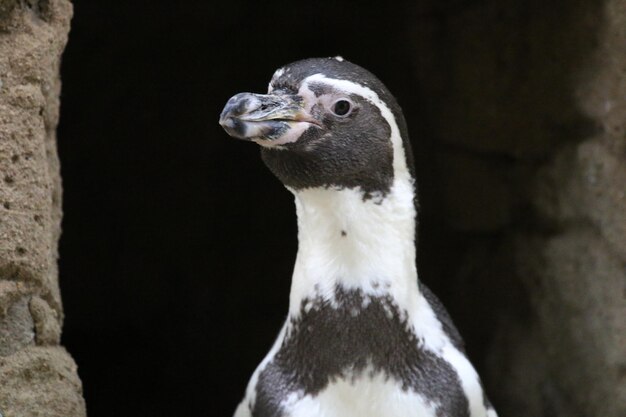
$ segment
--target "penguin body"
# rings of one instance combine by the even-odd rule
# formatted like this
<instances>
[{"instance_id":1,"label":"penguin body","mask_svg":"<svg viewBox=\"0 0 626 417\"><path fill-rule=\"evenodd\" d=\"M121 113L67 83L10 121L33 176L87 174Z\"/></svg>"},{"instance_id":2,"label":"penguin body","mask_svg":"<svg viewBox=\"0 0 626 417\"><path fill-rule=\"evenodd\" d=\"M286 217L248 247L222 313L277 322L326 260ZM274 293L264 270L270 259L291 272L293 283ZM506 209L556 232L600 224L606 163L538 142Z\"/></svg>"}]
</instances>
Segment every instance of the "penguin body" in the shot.
<instances>
[{"instance_id":1,"label":"penguin body","mask_svg":"<svg viewBox=\"0 0 626 417\"><path fill-rule=\"evenodd\" d=\"M293 274L288 317L274 345L251 378L245 397L235 412L236 417L497 417L485 396L478 375L464 353L463 342L442 305L430 291L418 281L415 257L416 200L414 171L406 125L398 104L380 81L367 71L340 58L302 60L275 71L266 96L242 92L229 100L219 121L231 136L262 144L262 157L267 166L295 196L299 246Z\"/></svg>"}]
</instances>

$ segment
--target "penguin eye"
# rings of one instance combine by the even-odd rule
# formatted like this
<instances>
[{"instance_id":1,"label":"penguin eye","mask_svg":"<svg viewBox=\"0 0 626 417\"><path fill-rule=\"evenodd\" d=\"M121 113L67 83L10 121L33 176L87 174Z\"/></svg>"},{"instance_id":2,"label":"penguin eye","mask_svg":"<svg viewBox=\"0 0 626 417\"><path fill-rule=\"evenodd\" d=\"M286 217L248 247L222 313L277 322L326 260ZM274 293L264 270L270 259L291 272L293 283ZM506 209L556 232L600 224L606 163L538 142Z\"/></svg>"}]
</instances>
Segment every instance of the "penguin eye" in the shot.
<instances>
[{"instance_id":1,"label":"penguin eye","mask_svg":"<svg viewBox=\"0 0 626 417\"><path fill-rule=\"evenodd\" d=\"M352 108L352 106L350 102L342 99L335 102L332 107L332 111L335 115L340 116L347 116L350 112Z\"/></svg>"}]
</instances>

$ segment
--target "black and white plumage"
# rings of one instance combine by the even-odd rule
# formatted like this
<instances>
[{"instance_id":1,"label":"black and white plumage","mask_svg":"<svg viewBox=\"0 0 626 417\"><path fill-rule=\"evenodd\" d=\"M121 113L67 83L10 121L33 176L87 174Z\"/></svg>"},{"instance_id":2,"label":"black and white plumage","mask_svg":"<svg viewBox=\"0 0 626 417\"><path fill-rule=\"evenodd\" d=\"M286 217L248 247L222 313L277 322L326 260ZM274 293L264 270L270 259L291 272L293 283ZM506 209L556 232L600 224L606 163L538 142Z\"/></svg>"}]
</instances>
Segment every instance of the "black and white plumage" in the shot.
<instances>
[{"instance_id":1,"label":"black and white plumage","mask_svg":"<svg viewBox=\"0 0 626 417\"><path fill-rule=\"evenodd\" d=\"M339 57L298 61L274 72L267 95L241 93L228 100L219 122L231 136L261 144L263 161L296 197L299 245L292 280L288 317L275 343L252 377L244 399L235 412L235 417L497 417L484 394L479 377L464 353L463 342L443 306L417 278L415 245L416 198L413 164L405 121L395 99L374 75Z\"/></svg>"}]
</instances>

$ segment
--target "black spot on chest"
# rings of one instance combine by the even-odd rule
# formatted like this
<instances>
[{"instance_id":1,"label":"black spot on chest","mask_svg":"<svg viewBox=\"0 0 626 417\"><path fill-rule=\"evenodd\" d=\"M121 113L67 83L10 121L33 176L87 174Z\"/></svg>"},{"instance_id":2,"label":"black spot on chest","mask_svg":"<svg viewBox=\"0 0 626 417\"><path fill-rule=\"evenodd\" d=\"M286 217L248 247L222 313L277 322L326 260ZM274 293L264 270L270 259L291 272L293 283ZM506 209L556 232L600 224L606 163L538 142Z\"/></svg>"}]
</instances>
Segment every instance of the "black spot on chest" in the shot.
<instances>
[{"instance_id":1,"label":"black spot on chest","mask_svg":"<svg viewBox=\"0 0 626 417\"><path fill-rule=\"evenodd\" d=\"M421 347L421 343L414 334L404 315L390 297L369 297L359 290L349 290L337 288L334 304L319 297L302 300L300 314L290 320L288 333L274 358L260 374L257 389L257 399L253 409L253 417L286 416L280 404L290 393L297 392L315 396L337 379L353 379L368 378L370 370L384 375L398 382L404 391L411 390L439 404L438 415L448 417L465 417L469 415L468 402L461 388L458 376L451 366L437 355Z\"/></svg>"}]
</instances>

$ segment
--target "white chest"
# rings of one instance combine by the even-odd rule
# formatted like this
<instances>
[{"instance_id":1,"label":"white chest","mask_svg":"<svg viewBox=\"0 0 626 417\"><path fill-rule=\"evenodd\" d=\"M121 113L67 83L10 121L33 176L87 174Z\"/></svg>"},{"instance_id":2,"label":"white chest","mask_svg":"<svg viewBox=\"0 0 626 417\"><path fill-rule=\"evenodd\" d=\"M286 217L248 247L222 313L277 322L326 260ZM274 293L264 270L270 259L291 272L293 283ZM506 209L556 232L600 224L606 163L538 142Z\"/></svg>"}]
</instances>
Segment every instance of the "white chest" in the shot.
<instances>
[{"instance_id":1,"label":"white chest","mask_svg":"<svg viewBox=\"0 0 626 417\"><path fill-rule=\"evenodd\" d=\"M341 379L329 384L325 390L315 396L308 395L298 398L296 394L286 403L290 404L285 408L286 417L417 417L436 417L437 407L429 402L421 396L410 390L403 390L400 384L394 380L387 378L381 373L370 376L367 370L361 376L353 380Z\"/></svg>"}]
</instances>

